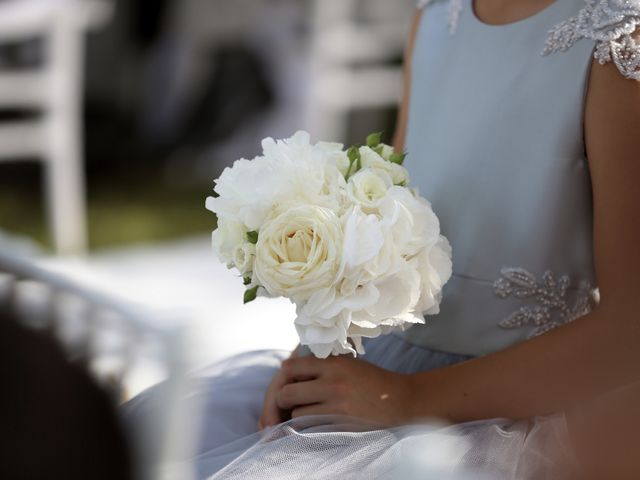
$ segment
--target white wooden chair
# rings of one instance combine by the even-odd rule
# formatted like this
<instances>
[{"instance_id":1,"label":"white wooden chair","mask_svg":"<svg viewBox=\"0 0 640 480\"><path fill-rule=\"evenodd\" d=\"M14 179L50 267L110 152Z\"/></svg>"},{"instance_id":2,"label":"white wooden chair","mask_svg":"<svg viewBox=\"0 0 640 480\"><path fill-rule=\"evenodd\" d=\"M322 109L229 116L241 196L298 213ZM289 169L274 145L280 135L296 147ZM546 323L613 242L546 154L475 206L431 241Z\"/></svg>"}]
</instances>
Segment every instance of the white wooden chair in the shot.
<instances>
[{"instance_id":1,"label":"white wooden chair","mask_svg":"<svg viewBox=\"0 0 640 480\"><path fill-rule=\"evenodd\" d=\"M87 248L87 237L82 149L81 109L85 31L103 23L110 17L111 4L100 0L7 0L0 3L0 43L11 43L38 38L43 39L45 63L35 71L0 71L0 109L29 109L41 111L43 116L35 120L24 120L0 123L0 161L40 158L46 169L46 199L50 224L56 252L62 253L81 253Z\"/></svg>"}]
</instances>

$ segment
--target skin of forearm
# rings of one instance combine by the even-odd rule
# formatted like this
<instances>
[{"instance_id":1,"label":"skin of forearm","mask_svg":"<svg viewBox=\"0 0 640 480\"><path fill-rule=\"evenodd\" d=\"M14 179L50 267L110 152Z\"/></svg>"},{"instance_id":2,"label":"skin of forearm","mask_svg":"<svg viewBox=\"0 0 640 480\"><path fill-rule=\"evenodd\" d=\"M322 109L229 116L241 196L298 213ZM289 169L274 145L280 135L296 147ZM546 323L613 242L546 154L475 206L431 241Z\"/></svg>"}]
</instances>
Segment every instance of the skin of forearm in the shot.
<instances>
[{"instance_id":1,"label":"skin of forearm","mask_svg":"<svg viewBox=\"0 0 640 480\"><path fill-rule=\"evenodd\" d=\"M637 478L637 473L640 469L640 460L636 454L640 449L640 440L637 434L640 424L640 382L630 385L588 402L566 414L567 426L574 457L579 471L576 477L582 480L600 479L615 480L623 480Z\"/></svg>"},{"instance_id":2,"label":"skin of forearm","mask_svg":"<svg viewBox=\"0 0 640 480\"><path fill-rule=\"evenodd\" d=\"M590 314L544 335L500 352L442 369L412 375L410 379L417 394L413 407L413 417L418 418L436 417L453 422L460 422L499 417L522 419L566 410L580 401L640 379L640 337L634 316L638 310L621 307L614 309L599 307Z\"/></svg>"}]
</instances>

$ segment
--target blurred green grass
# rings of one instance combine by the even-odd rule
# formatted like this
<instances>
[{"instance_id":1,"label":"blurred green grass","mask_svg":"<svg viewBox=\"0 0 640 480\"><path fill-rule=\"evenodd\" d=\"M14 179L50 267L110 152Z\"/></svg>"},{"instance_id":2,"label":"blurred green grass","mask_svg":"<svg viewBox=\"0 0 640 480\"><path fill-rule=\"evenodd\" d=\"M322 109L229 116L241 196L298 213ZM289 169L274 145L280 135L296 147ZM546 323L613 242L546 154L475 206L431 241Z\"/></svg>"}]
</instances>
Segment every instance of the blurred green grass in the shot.
<instances>
[{"instance_id":1,"label":"blurred green grass","mask_svg":"<svg viewBox=\"0 0 640 480\"><path fill-rule=\"evenodd\" d=\"M215 216L204 208L205 198L211 193L212 183L200 184L168 183L166 179L149 177L143 181L118 178L91 182L87 185L89 240L91 250L128 245L167 241L183 237L209 233L215 226ZM46 207L43 196L42 172L30 165L4 166L0 170L0 229L13 235L26 236L34 240L47 251L52 251L52 244L46 219Z\"/></svg>"}]
</instances>

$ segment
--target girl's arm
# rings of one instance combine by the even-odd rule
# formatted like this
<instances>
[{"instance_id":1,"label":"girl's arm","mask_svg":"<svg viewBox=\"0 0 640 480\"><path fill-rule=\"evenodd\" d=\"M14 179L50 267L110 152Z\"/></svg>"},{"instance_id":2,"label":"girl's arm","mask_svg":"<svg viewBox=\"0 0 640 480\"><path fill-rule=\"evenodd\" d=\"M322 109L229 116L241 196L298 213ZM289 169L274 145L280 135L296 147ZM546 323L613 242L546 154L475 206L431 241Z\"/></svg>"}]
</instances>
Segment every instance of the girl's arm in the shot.
<instances>
[{"instance_id":1,"label":"girl's arm","mask_svg":"<svg viewBox=\"0 0 640 480\"><path fill-rule=\"evenodd\" d=\"M583 480L622 480L636 478L640 468L640 459L637 454L640 450L640 439L637 434L640 428L640 383L635 383L587 403L578 409L567 414L566 418L576 465L579 471L572 478Z\"/></svg>"}]
</instances>

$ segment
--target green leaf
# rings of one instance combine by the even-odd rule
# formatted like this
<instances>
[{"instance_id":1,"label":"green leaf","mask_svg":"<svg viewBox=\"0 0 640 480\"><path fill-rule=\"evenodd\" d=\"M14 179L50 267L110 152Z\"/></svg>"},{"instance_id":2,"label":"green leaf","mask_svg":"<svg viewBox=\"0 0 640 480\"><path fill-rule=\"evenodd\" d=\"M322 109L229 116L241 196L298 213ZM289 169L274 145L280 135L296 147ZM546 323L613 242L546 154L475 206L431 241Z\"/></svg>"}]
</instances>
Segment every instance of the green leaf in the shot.
<instances>
[{"instance_id":1,"label":"green leaf","mask_svg":"<svg viewBox=\"0 0 640 480\"><path fill-rule=\"evenodd\" d=\"M348 158L351 163L355 162L359 156L360 156L358 147L354 145L348 148L347 153Z\"/></svg>"},{"instance_id":2,"label":"green leaf","mask_svg":"<svg viewBox=\"0 0 640 480\"><path fill-rule=\"evenodd\" d=\"M252 280L250 276L249 278L248 276L243 278L243 283L245 286L250 284Z\"/></svg>"},{"instance_id":3,"label":"green leaf","mask_svg":"<svg viewBox=\"0 0 640 480\"><path fill-rule=\"evenodd\" d=\"M246 237L248 242L253 244L257 244L258 240L258 232L256 231L251 231L246 233Z\"/></svg>"},{"instance_id":4,"label":"green leaf","mask_svg":"<svg viewBox=\"0 0 640 480\"><path fill-rule=\"evenodd\" d=\"M351 146L347 151L347 155L349 159L349 167L344 178L348 180L352 173L353 168L356 163L356 172L360 167L360 154L359 150L357 146Z\"/></svg>"},{"instance_id":5,"label":"green leaf","mask_svg":"<svg viewBox=\"0 0 640 480\"><path fill-rule=\"evenodd\" d=\"M258 286L256 286L250 289L249 289L244 292L244 298L243 300L244 304L250 303L251 302L255 300L257 296Z\"/></svg>"},{"instance_id":6,"label":"green leaf","mask_svg":"<svg viewBox=\"0 0 640 480\"><path fill-rule=\"evenodd\" d=\"M373 148L377 147L381 142L382 132L376 132L378 133L373 133L367 136L366 143L368 147Z\"/></svg>"},{"instance_id":7,"label":"green leaf","mask_svg":"<svg viewBox=\"0 0 640 480\"><path fill-rule=\"evenodd\" d=\"M382 156L384 150L384 146L381 144L374 148L373 149L378 155Z\"/></svg>"},{"instance_id":8,"label":"green leaf","mask_svg":"<svg viewBox=\"0 0 640 480\"><path fill-rule=\"evenodd\" d=\"M394 153L390 156L389 160L390 162L395 163L399 165L403 165L405 158L407 154L405 153Z\"/></svg>"}]
</instances>

